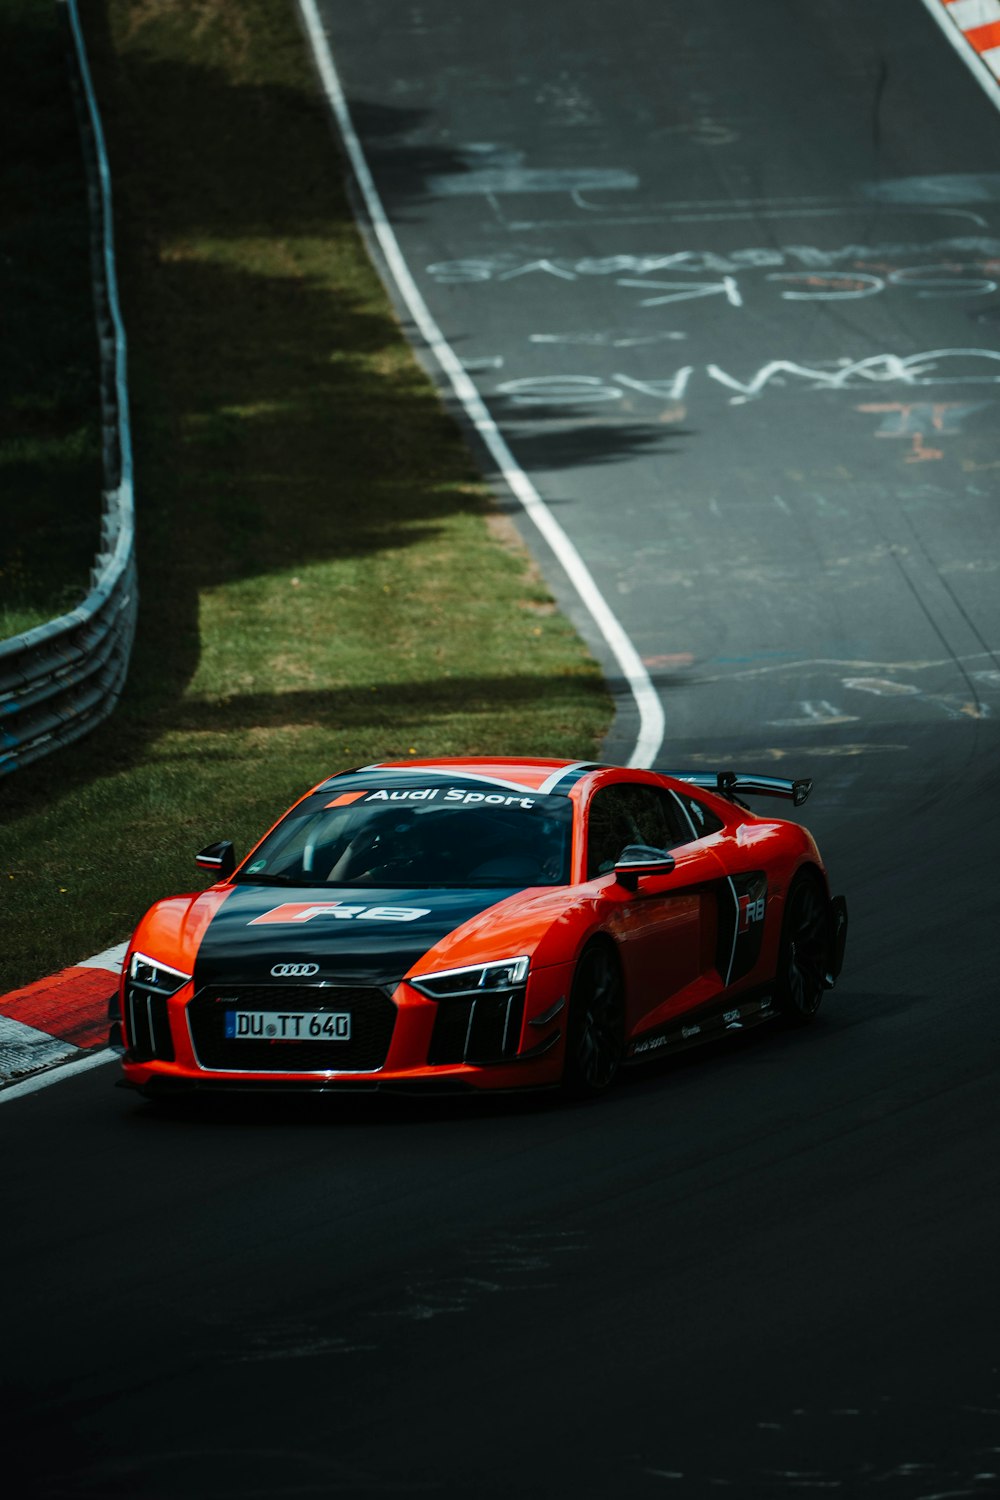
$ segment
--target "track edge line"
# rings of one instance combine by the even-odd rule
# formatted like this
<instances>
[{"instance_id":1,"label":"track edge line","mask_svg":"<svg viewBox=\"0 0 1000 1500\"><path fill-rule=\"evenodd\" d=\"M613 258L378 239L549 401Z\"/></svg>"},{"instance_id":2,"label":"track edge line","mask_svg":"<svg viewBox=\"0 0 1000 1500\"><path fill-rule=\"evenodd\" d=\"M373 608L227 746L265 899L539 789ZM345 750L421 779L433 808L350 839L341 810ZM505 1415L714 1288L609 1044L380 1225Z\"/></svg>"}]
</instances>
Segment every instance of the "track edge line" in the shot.
<instances>
[{"instance_id":1,"label":"track edge line","mask_svg":"<svg viewBox=\"0 0 1000 1500\"><path fill-rule=\"evenodd\" d=\"M637 650L597 586L583 558L512 453L476 387L437 324L415 282L390 223L353 124L315 0L298 0L298 7L324 91L352 169L374 233L400 297L428 349L446 377L467 416L496 463L503 480L553 552L621 670L639 713L639 730L628 764L632 768L653 765L666 731L663 706Z\"/></svg>"}]
</instances>

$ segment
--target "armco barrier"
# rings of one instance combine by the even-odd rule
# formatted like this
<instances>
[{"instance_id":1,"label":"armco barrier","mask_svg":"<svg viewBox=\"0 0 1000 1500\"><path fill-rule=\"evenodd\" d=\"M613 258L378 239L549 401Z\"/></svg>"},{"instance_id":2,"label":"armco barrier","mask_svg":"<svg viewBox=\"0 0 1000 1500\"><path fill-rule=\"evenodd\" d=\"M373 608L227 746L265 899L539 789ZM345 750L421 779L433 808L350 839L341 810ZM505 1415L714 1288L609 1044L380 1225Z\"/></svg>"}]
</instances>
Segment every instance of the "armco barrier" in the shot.
<instances>
[{"instance_id":1,"label":"armco barrier","mask_svg":"<svg viewBox=\"0 0 1000 1500\"><path fill-rule=\"evenodd\" d=\"M112 713L124 684L135 631L137 595L134 543L133 471L129 422L125 338L118 300L114 258L110 171L77 8L77 0L62 0L70 37L70 57L88 187L95 308L100 349L102 433L104 483L100 549L92 566L89 593L76 609L44 625L0 643L0 776L78 739Z\"/></svg>"}]
</instances>

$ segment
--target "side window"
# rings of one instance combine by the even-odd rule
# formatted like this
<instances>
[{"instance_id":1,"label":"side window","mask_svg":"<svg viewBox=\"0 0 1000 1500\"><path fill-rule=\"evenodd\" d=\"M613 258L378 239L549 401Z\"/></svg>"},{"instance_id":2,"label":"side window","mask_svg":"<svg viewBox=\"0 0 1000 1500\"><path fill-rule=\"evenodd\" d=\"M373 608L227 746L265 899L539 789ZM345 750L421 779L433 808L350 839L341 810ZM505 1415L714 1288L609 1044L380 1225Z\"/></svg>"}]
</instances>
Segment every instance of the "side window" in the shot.
<instances>
[{"instance_id":1,"label":"side window","mask_svg":"<svg viewBox=\"0 0 1000 1500\"><path fill-rule=\"evenodd\" d=\"M695 830L695 837L699 838L723 830L725 825L719 817L709 808L695 798L682 793L678 793L679 800L682 802L690 816Z\"/></svg>"},{"instance_id":2,"label":"side window","mask_svg":"<svg viewBox=\"0 0 1000 1500\"><path fill-rule=\"evenodd\" d=\"M691 840L691 836L670 793L664 789L638 784L622 784L598 789L591 801L589 811L587 857L587 878L591 879L611 871L624 848L631 844L640 844L661 849L667 849Z\"/></svg>"}]
</instances>

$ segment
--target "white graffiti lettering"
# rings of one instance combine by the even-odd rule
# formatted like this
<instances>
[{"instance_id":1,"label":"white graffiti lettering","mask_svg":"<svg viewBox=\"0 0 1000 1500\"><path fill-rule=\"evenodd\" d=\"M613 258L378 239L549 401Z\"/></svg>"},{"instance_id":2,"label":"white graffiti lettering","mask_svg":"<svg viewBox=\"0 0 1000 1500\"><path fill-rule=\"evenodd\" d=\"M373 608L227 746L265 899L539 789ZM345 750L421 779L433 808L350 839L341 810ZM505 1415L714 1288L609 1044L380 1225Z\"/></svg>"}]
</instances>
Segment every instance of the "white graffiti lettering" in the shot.
<instances>
[{"instance_id":1,"label":"white graffiti lettering","mask_svg":"<svg viewBox=\"0 0 1000 1500\"><path fill-rule=\"evenodd\" d=\"M933 350L906 356L884 353L857 360L846 358L807 364L788 359L771 360L744 379L715 363L702 366L685 365L664 378L640 380L619 371L607 377L560 374L517 379L500 383L495 390L515 406L527 408L612 404L622 401L628 391L660 401L679 401L685 397L694 378L700 375L731 392L730 401L736 403L758 398L771 389L796 386L805 391L839 391L897 384L909 387L1000 383L1000 350L967 348Z\"/></svg>"},{"instance_id":2,"label":"white graffiti lettering","mask_svg":"<svg viewBox=\"0 0 1000 1500\"><path fill-rule=\"evenodd\" d=\"M620 385L657 399L675 401L683 399L690 379L694 371L694 366L684 366L670 379L641 381L619 373L613 377Z\"/></svg>"},{"instance_id":3,"label":"white graffiti lettering","mask_svg":"<svg viewBox=\"0 0 1000 1500\"><path fill-rule=\"evenodd\" d=\"M840 390L870 383L899 383L912 386L965 383L1000 383L1000 351L979 349L940 349L905 357L891 354L874 355L858 361L844 360L838 369L832 371L787 360L770 361L745 382L740 381L716 365L708 365L705 370L710 377L743 397L758 396L770 383L785 384L784 376L807 381L811 390ZM994 364L993 372L944 374L941 370L942 363L960 359L985 360Z\"/></svg>"},{"instance_id":4,"label":"white graffiti lettering","mask_svg":"<svg viewBox=\"0 0 1000 1500\"><path fill-rule=\"evenodd\" d=\"M893 289L914 292L918 298L992 295L1000 286L1000 240L987 236L959 236L922 243L851 244L829 249L805 245L745 248L726 253L704 250L622 254L600 257L563 258L547 256L525 261L506 253L435 262L426 267L427 276L443 285L512 281L537 274L568 283L591 277L609 277L626 289L663 291L667 294L639 304L649 306L721 294L730 307L743 307L746 295L735 278L765 271L764 283L788 281L791 285L780 293L784 300L820 300L865 298ZM668 282L661 285L645 279L667 271L722 278L711 282ZM825 271L834 275L810 277Z\"/></svg>"},{"instance_id":5,"label":"white graffiti lettering","mask_svg":"<svg viewBox=\"0 0 1000 1500\"><path fill-rule=\"evenodd\" d=\"M645 308L692 300L722 294L732 307L742 307L743 301L736 279L726 274L719 282L699 283L686 283L654 281L620 278L616 285L661 291L667 294L644 298L639 304Z\"/></svg>"},{"instance_id":6,"label":"white graffiti lettering","mask_svg":"<svg viewBox=\"0 0 1000 1500\"><path fill-rule=\"evenodd\" d=\"M806 290L786 290L781 293L782 298L789 301L850 300L876 295L883 290L886 284L884 278L859 272L847 272L822 275L815 272L772 273L766 278L768 282L794 283Z\"/></svg>"},{"instance_id":7,"label":"white graffiti lettering","mask_svg":"<svg viewBox=\"0 0 1000 1500\"><path fill-rule=\"evenodd\" d=\"M497 388L499 394L509 397L514 406L574 406L618 401L622 399L622 392L607 384L597 377L563 375L520 379L503 382Z\"/></svg>"}]
</instances>

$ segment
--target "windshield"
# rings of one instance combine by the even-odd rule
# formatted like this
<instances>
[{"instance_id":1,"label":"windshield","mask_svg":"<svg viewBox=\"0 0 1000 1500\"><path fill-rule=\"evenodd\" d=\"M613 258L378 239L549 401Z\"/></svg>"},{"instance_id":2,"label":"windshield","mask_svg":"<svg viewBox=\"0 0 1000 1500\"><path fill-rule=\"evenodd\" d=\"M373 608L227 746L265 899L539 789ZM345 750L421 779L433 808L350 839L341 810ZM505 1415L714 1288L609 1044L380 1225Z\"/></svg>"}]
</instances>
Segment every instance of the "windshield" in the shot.
<instances>
[{"instance_id":1,"label":"windshield","mask_svg":"<svg viewBox=\"0 0 1000 1500\"><path fill-rule=\"evenodd\" d=\"M494 789L481 783L354 790L330 797L330 791L309 798L293 811L271 832L236 878L237 883L286 884L300 886L466 887L474 888L563 885L569 881L572 805L567 798Z\"/></svg>"}]
</instances>

